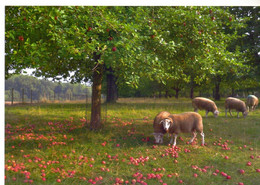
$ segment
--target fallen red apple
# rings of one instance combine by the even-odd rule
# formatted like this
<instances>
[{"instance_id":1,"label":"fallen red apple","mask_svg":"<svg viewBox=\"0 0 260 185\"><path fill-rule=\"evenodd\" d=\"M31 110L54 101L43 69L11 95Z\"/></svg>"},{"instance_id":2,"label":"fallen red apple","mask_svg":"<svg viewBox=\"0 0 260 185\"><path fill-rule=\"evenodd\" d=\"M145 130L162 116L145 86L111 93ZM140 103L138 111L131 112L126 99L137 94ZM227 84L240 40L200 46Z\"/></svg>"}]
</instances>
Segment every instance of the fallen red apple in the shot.
<instances>
[{"instance_id":1,"label":"fallen red apple","mask_svg":"<svg viewBox=\"0 0 260 185\"><path fill-rule=\"evenodd\" d=\"M61 179L57 179L56 182L61 183Z\"/></svg>"},{"instance_id":2,"label":"fallen red apple","mask_svg":"<svg viewBox=\"0 0 260 185\"><path fill-rule=\"evenodd\" d=\"M223 157L226 159L229 159L229 157L227 156Z\"/></svg>"},{"instance_id":3,"label":"fallen red apple","mask_svg":"<svg viewBox=\"0 0 260 185\"><path fill-rule=\"evenodd\" d=\"M239 170L240 174L244 174L246 172L242 169Z\"/></svg>"}]
</instances>

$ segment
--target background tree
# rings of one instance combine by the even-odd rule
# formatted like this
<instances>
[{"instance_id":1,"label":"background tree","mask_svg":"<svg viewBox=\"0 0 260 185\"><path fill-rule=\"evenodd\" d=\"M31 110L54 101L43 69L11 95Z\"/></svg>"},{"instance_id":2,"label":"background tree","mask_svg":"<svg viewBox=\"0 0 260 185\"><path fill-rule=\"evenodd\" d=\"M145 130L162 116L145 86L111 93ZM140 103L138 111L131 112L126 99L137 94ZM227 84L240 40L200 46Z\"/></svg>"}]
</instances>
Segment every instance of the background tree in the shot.
<instances>
[{"instance_id":1,"label":"background tree","mask_svg":"<svg viewBox=\"0 0 260 185\"><path fill-rule=\"evenodd\" d=\"M243 68L245 61L240 58L244 58L238 47L235 51L227 51L232 41L238 38L237 30L244 27L243 19L232 19L232 15L225 9L217 7L158 7L153 10L155 11L154 16L155 21L151 21L154 28L153 40L148 42L147 46L147 50L151 50L156 53L156 55L158 62L162 67L154 70L159 72L163 70L163 76L157 76L159 81L172 81L180 79L185 83L186 81L190 86L190 97L193 98L194 88L199 85L210 76L215 85L215 99L219 99L220 97L219 91L220 83L225 74L229 73L228 69L232 68L233 70L237 71ZM152 42L158 40L159 40L158 45Z\"/></svg>"}]
</instances>

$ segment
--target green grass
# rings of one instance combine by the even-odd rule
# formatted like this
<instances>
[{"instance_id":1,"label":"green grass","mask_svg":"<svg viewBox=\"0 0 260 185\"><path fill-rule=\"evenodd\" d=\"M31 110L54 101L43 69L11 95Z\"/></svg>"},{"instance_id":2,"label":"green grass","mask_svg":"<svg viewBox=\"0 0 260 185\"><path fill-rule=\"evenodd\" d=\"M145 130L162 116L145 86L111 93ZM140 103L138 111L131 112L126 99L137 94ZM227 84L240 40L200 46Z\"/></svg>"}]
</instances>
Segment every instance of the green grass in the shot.
<instances>
[{"instance_id":1,"label":"green grass","mask_svg":"<svg viewBox=\"0 0 260 185\"><path fill-rule=\"evenodd\" d=\"M225 117L223 101L216 102L221 112L218 118L214 118L211 112L205 119L205 111L199 111L203 118L206 147L200 146L201 138L198 134L197 141L194 145L185 145L191 136L187 134L180 135L183 139L177 139L178 152L178 158L167 156L169 138L165 135L163 145L153 145L154 139L152 135L153 131L152 123L155 116L158 112L166 110L172 113L179 113L193 110L189 99L164 99L160 100L139 98L141 99L120 99L117 104L102 104L102 117L104 124L104 128L97 132L89 131L84 125L84 119L86 114L88 122L90 115L90 106L83 103L48 104L7 106L5 110L5 166L6 184L21 184L31 180L32 184L90 184L88 179L94 179L101 176L103 180L98 180L95 184L115 184L117 178L123 179L131 184L132 179L138 180L136 173L139 173L140 180L150 184L179 184L178 180L183 180L183 184L193 185L216 184L236 184L240 182L252 185L260 183L260 173L255 170L260 168L259 156L260 132L260 109L249 113L247 118L229 117ZM232 177L229 180L219 174L212 175L217 169ZM230 150L224 150L217 143L224 144L225 141ZM136 165L129 159L134 159L143 161ZM158 178L146 179L152 172ZM237 170L244 168L245 172L242 176ZM46 181L42 181L42 172L46 175ZM247 161L251 161L252 166L247 166ZM198 174L197 178L193 177L194 172ZM150 140L148 142L144 141L148 136ZM61 178L61 183L55 181ZM198 170L191 167L197 166ZM230 159L224 159L226 155ZM254 155L254 159L249 158ZM103 160L107 164L102 164Z\"/></svg>"}]
</instances>

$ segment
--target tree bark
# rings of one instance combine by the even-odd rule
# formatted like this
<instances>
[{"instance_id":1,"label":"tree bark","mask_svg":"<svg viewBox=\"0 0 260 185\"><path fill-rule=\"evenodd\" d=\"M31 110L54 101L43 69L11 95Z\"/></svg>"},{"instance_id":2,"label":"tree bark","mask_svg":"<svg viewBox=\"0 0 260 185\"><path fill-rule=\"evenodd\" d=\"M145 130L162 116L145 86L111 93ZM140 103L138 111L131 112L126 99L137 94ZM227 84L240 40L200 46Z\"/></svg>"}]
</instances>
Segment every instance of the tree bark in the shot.
<instances>
[{"instance_id":1,"label":"tree bark","mask_svg":"<svg viewBox=\"0 0 260 185\"><path fill-rule=\"evenodd\" d=\"M165 90L165 98L168 98L169 97L168 90Z\"/></svg>"},{"instance_id":2,"label":"tree bark","mask_svg":"<svg viewBox=\"0 0 260 185\"><path fill-rule=\"evenodd\" d=\"M194 97L194 88L192 83L191 85L190 94L190 98L193 99Z\"/></svg>"},{"instance_id":3,"label":"tree bark","mask_svg":"<svg viewBox=\"0 0 260 185\"><path fill-rule=\"evenodd\" d=\"M162 96L161 90L159 90L159 98L163 97Z\"/></svg>"},{"instance_id":4,"label":"tree bark","mask_svg":"<svg viewBox=\"0 0 260 185\"><path fill-rule=\"evenodd\" d=\"M115 103L118 97L118 93L117 88L116 81L112 68L110 67L111 68L107 69L107 96L107 100L106 98L107 103Z\"/></svg>"},{"instance_id":5,"label":"tree bark","mask_svg":"<svg viewBox=\"0 0 260 185\"><path fill-rule=\"evenodd\" d=\"M179 93L180 89L176 88L174 89L175 91L175 98L178 99L179 95Z\"/></svg>"},{"instance_id":6,"label":"tree bark","mask_svg":"<svg viewBox=\"0 0 260 185\"><path fill-rule=\"evenodd\" d=\"M215 100L220 100L220 84L221 80L220 77L218 77L216 78L215 87Z\"/></svg>"},{"instance_id":7,"label":"tree bark","mask_svg":"<svg viewBox=\"0 0 260 185\"><path fill-rule=\"evenodd\" d=\"M190 98L193 99L194 97L194 80L193 82L194 78L192 77L191 76L190 85Z\"/></svg>"},{"instance_id":8,"label":"tree bark","mask_svg":"<svg viewBox=\"0 0 260 185\"><path fill-rule=\"evenodd\" d=\"M101 122L101 89L102 85L103 69L103 65L101 64L97 64L97 66L93 73L93 80L92 93L92 97L91 114L90 129L92 130L96 130L100 129L102 125ZM100 57L100 55L94 55L94 58L97 63Z\"/></svg>"}]
</instances>

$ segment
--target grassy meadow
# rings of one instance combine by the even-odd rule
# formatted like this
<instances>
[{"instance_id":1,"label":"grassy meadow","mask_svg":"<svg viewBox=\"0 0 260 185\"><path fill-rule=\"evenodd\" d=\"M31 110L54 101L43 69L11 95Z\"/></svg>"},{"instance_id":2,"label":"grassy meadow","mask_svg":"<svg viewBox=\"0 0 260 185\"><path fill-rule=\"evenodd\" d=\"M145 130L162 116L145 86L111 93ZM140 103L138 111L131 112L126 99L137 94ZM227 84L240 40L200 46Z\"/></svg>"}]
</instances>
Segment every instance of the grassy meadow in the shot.
<instances>
[{"instance_id":1,"label":"grassy meadow","mask_svg":"<svg viewBox=\"0 0 260 185\"><path fill-rule=\"evenodd\" d=\"M85 117L89 123L91 105L86 105L82 102L5 106L5 183L14 185L23 184L101 184L105 185L116 184L142 184L155 185L159 184L170 185L174 184L199 185L228 184L232 185L242 183L246 185L255 185L260 184L260 107L251 113L245 119L240 112L240 119L236 118L236 113L225 118L224 101L216 102L221 112L218 118L214 118L211 112L205 119L205 111L199 111L203 118L206 146L200 146L201 138L198 133L196 141L191 145L185 144L191 138L191 134L181 134L177 141L177 148L168 147L170 139L166 134L164 138L164 144L158 145L154 144L153 131L153 120L157 113L164 110L174 113L193 111L190 99L150 99L146 98L134 99L119 99L117 104L102 104L102 118L104 125L103 129L97 132L88 130L85 124Z\"/></svg>"}]
</instances>

